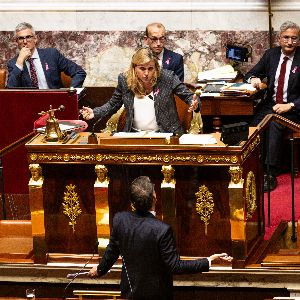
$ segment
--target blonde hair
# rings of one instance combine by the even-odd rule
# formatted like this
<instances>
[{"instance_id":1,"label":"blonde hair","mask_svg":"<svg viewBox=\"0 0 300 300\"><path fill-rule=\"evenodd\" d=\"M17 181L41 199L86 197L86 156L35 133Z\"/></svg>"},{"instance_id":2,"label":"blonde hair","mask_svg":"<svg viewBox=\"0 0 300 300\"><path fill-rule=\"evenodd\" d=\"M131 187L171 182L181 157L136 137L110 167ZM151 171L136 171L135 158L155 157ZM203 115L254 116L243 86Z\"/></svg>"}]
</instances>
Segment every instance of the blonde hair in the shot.
<instances>
[{"instance_id":1,"label":"blonde hair","mask_svg":"<svg viewBox=\"0 0 300 300\"><path fill-rule=\"evenodd\" d=\"M160 67L158 62L156 58L152 52L151 49L147 48L141 48L136 51L132 57L131 64L129 69L125 74L125 75L127 79L127 84L129 88L136 96L140 97L146 95L146 90L141 80L136 76L135 69L136 66L145 64L151 61L154 61L155 65L155 70L154 75L152 79L152 86L156 85L157 80L160 75Z\"/></svg>"}]
</instances>

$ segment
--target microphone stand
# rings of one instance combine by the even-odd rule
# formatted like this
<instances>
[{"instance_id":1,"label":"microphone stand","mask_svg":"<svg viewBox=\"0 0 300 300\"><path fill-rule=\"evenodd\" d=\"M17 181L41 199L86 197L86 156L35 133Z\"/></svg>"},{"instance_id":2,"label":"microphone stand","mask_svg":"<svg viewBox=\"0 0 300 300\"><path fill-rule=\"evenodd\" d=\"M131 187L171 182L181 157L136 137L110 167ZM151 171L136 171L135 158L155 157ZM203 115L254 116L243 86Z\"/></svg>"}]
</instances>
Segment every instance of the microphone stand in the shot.
<instances>
[{"instance_id":1,"label":"microphone stand","mask_svg":"<svg viewBox=\"0 0 300 300\"><path fill-rule=\"evenodd\" d=\"M98 144L98 139L96 134L95 133L95 128L97 124L100 124L98 123L102 120L101 116L94 124L92 128L92 132L91 133L88 137L88 144Z\"/></svg>"},{"instance_id":2,"label":"microphone stand","mask_svg":"<svg viewBox=\"0 0 300 300\"><path fill-rule=\"evenodd\" d=\"M82 272L82 271L93 258L95 255L96 251L98 251L98 247L99 243L97 240L96 245L96 246L91 257L89 259L80 270L76 273L75 274L70 281L66 286L64 289L63 295L62 299L65 300L66 298L66 292L68 288L75 279L80 275L85 275L89 272ZM69 273L68 275L70 275ZM68 276L67 277L68 279Z\"/></svg>"}]
</instances>

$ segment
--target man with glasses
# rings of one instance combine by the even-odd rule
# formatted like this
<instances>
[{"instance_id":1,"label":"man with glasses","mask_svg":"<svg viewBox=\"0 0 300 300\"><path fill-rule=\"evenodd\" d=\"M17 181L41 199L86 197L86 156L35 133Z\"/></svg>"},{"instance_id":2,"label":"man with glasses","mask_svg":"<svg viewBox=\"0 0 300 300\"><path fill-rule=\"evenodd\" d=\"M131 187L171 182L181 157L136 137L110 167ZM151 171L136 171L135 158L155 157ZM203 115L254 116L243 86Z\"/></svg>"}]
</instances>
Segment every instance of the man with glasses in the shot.
<instances>
[{"instance_id":1,"label":"man with glasses","mask_svg":"<svg viewBox=\"0 0 300 300\"><path fill-rule=\"evenodd\" d=\"M149 46L149 47L156 56L161 67L165 69L172 70L179 78L183 83L184 79L184 70L183 57L179 54L165 48L166 36L166 31L164 26L160 23L152 23L147 25L145 33L144 40L145 44Z\"/></svg>"},{"instance_id":2,"label":"man with glasses","mask_svg":"<svg viewBox=\"0 0 300 300\"><path fill-rule=\"evenodd\" d=\"M72 78L71 85L73 87L81 87L86 77L86 72L79 66L77 64L66 58L55 48L35 48L38 40L31 24L23 22L17 25L15 32L15 39L19 49L19 54L7 62L8 70L7 88L22 87L32 87L42 89L55 89L62 88L61 71Z\"/></svg>"},{"instance_id":3,"label":"man with glasses","mask_svg":"<svg viewBox=\"0 0 300 300\"><path fill-rule=\"evenodd\" d=\"M266 51L258 63L245 76L245 81L249 82L255 87L259 89L261 81L266 77L268 88L266 98L259 106L253 120L252 125L255 126L268 114L278 114L292 121L300 123L300 52L299 42L300 28L295 22L287 21L281 25L278 40L279 46ZM269 162L270 168L270 174L269 178L270 190L276 189L277 181L276 177L281 172L282 140L285 127L272 121L269 126L269 133L266 163ZM268 191L268 182L266 174L264 177L264 190Z\"/></svg>"}]
</instances>

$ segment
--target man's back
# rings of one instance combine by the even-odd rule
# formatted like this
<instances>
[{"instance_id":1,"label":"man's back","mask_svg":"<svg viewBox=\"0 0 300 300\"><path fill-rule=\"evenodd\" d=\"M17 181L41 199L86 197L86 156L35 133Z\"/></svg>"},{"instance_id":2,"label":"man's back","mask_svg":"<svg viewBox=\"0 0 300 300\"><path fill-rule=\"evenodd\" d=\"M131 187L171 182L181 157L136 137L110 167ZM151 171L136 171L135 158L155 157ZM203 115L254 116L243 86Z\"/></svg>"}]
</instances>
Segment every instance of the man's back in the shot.
<instances>
[{"instance_id":1,"label":"man's back","mask_svg":"<svg viewBox=\"0 0 300 300\"><path fill-rule=\"evenodd\" d=\"M121 282L121 292L128 297L133 294L135 299L172 299L172 277L171 272L165 264L161 255L161 243L165 238L166 235L171 237L171 241L174 241L170 226L158 220L149 212L143 215L127 212L123 212L115 215L113 223L111 238L112 245L111 250L106 252L104 257L109 261L114 258L115 251L119 248L120 254L123 260L123 266ZM167 247L176 251L176 245L164 245ZM105 264L100 265L102 271ZM169 259L170 253L166 253Z\"/></svg>"},{"instance_id":2,"label":"man's back","mask_svg":"<svg viewBox=\"0 0 300 300\"><path fill-rule=\"evenodd\" d=\"M149 212L143 214L128 212L122 212L116 214L113 220L112 231L109 244L103 257L98 267L98 274L103 275L108 271L121 254L123 261L123 265L121 281L121 287L122 295L131 299L172 299L172 274L193 273L204 272L209 271L209 263L207 259L190 260L181 261L177 250L173 232L170 226L158 220Z\"/></svg>"}]
</instances>

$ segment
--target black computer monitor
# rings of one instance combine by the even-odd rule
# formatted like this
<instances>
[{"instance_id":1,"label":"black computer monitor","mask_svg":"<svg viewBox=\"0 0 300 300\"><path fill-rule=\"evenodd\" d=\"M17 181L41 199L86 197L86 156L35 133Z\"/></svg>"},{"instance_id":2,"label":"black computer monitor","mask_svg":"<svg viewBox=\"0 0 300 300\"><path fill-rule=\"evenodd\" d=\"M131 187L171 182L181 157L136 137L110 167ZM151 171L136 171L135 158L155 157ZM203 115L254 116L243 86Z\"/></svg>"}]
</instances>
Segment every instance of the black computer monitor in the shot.
<instances>
[{"instance_id":1,"label":"black computer monitor","mask_svg":"<svg viewBox=\"0 0 300 300\"><path fill-rule=\"evenodd\" d=\"M249 52L247 48L245 47L235 46L231 45L227 45L226 48L226 58L236 61L243 62L247 62L248 60Z\"/></svg>"}]
</instances>

